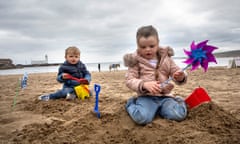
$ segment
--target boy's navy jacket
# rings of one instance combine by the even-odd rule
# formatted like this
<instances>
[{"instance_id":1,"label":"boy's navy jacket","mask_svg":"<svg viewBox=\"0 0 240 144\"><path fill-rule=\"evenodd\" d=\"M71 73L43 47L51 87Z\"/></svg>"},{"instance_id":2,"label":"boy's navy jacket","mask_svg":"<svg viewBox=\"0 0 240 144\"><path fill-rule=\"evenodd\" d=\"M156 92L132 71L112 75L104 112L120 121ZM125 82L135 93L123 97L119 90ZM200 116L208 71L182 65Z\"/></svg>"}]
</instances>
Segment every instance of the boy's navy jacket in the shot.
<instances>
[{"instance_id":1,"label":"boy's navy jacket","mask_svg":"<svg viewBox=\"0 0 240 144\"><path fill-rule=\"evenodd\" d=\"M62 75L63 73L67 73L74 77L79 78L83 78L87 79L90 84L91 79L91 75L84 64L80 61L76 64L71 64L66 61L59 67L57 79L60 83L64 83L63 87L73 87L80 84L78 83L80 82L78 82L74 80L66 80L62 79Z\"/></svg>"}]
</instances>

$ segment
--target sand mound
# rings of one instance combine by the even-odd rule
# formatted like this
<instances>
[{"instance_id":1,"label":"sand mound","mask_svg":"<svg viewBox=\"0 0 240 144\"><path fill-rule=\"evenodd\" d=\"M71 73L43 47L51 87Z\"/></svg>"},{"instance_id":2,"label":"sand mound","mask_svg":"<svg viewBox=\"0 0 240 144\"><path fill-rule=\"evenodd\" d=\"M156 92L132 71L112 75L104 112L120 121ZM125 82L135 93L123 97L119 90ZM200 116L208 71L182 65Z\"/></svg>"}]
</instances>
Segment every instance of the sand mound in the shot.
<instances>
[{"instance_id":1,"label":"sand mound","mask_svg":"<svg viewBox=\"0 0 240 144\"><path fill-rule=\"evenodd\" d=\"M101 114L102 116L99 120L93 112L92 114L94 99L90 99L84 102L80 101L68 102L69 101L60 100L44 103L35 101L35 103L31 105L29 102L22 110L31 109L33 113L46 115L45 122L36 122L25 126L20 130L13 131L9 137L11 142L18 143L99 143L176 143L180 144L185 143L235 143L239 142L240 138L238 134L240 133L240 122L236 118L213 103L204 104L190 111L186 120L182 122L169 121L158 117L150 124L143 126L136 125L129 117L124 108L125 101L120 101L116 102L116 99L109 99L108 102L101 102L102 107ZM109 103L112 103L111 107L108 107Z\"/></svg>"}]
</instances>

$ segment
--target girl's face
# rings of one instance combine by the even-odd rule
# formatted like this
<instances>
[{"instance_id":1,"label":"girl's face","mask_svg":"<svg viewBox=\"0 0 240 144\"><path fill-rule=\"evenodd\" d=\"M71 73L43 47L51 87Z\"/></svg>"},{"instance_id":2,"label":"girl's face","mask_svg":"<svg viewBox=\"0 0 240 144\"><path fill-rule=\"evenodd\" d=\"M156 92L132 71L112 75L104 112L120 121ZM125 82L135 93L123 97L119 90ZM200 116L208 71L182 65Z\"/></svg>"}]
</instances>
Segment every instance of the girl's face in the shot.
<instances>
[{"instance_id":1,"label":"girl's face","mask_svg":"<svg viewBox=\"0 0 240 144\"><path fill-rule=\"evenodd\" d=\"M73 64L77 64L78 63L80 59L80 55L76 54L67 54L65 58L68 63Z\"/></svg>"},{"instance_id":2,"label":"girl's face","mask_svg":"<svg viewBox=\"0 0 240 144\"><path fill-rule=\"evenodd\" d=\"M159 47L158 45L158 41L156 37L154 36L150 36L146 38L144 37L140 37L138 41L138 51L139 55L140 55L144 58L148 60L155 59L157 59L157 55L158 47Z\"/></svg>"}]
</instances>

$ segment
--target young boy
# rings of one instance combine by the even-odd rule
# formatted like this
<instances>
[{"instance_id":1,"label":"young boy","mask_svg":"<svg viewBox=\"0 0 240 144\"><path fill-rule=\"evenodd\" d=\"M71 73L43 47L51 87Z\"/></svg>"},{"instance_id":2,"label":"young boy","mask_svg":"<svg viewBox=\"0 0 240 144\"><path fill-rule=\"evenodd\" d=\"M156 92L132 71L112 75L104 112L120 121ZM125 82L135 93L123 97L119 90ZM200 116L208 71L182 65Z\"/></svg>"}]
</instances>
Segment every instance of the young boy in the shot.
<instances>
[{"instance_id":1,"label":"young boy","mask_svg":"<svg viewBox=\"0 0 240 144\"><path fill-rule=\"evenodd\" d=\"M78 79L82 78L86 79L90 84L91 79L91 75L84 64L80 61L80 51L77 47L73 46L69 47L65 50L65 61L60 67L58 71L57 80L58 82L63 83L63 88L60 90L54 93L46 95L39 96L39 100L47 101L50 99L57 99L61 98L72 99L76 98L75 92L74 91L74 87L80 84L78 81L70 79L69 78L67 75L70 75Z\"/></svg>"},{"instance_id":2,"label":"young boy","mask_svg":"<svg viewBox=\"0 0 240 144\"><path fill-rule=\"evenodd\" d=\"M177 84L181 84L185 83L187 79L187 75L177 66L171 58L173 54L173 50L170 48L159 48L159 40L157 31L154 27L150 26L145 26L138 29L136 37L137 41L137 49L136 53L124 55L124 62L127 67L128 65L128 70L126 74L126 86L133 90L137 92L137 97L133 97L128 100L126 105L126 109L130 116L136 123L141 124L145 124L150 123L154 118L156 114L164 118L172 120L180 121L184 119L187 114L187 110L186 105L183 99L179 97L172 96L170 92L173 88L173 84L168 83L164 85L164 83L169 77L173 77L173 81Z\"/></svg>"}]
</instances>

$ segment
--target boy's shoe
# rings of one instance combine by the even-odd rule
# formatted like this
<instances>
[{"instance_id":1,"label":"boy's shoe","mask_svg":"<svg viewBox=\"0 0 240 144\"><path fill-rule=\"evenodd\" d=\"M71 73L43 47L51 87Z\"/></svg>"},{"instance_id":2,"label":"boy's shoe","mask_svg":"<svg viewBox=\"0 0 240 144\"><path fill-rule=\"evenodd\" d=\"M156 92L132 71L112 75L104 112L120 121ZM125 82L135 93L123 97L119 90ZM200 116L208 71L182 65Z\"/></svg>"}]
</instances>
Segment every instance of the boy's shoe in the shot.
<instances>
[{"instance_id":1,"label":"boy's shoe","mask_svg":"<svg viewBox=\"0 0 240 144\"><path fill-rule=\"evenodd\" d=\"M68 93L66 97L66 100L72 100L76 98L76 96L77 95Z\"/></svg>"},{"instance_id":2,"label":"boy's shoe","mask_svg":"<svg viewBox=\"0 0 240 144\"><path fill-rule=\"evenodd\" d=\"M48 101L50 99L49 96L50 95L42 95L38 97L38 99L44 101Z\"/></svg>"}]
</instances>

